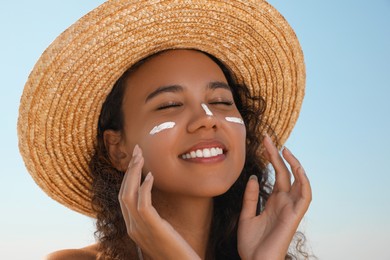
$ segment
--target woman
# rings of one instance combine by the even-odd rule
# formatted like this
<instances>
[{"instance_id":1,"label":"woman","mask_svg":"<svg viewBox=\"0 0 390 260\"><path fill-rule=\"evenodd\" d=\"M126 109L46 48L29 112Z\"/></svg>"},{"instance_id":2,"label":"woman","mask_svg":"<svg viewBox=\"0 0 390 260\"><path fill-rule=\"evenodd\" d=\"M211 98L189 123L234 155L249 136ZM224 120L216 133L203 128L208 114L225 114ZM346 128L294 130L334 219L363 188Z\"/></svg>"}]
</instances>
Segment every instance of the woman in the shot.
<instances>
[{"instance_id":1,"label":"woman","mask_svg":"<svg viewBox=\"0 0 390 260\"><path fill-rule=\"evenodd\" d=\"M281 145L287 137L296 121L302 100L304 83L304 66L301 52L294 34L283 18L265 2L251 1L195 1L186 3L171 1L111 1L94 10L65 32L51 45L38 62L27 83L22 99L19 122L20 147L28 169L41 187L52 197L71 208L83 213L97 217L98 243L83 249L59 251L50 255L48 259L89 258L114 259L280 259L292 256L286 253L296 230L311 201L310 185L301 165L287 149L283 149L283 156L290 165L295 179L292 185L289 172L267 132ZM266 166L267 160L275 167L276 181L271 194ZM27 122L29 127L22 128Z\"/></svg>"}]
</instances>

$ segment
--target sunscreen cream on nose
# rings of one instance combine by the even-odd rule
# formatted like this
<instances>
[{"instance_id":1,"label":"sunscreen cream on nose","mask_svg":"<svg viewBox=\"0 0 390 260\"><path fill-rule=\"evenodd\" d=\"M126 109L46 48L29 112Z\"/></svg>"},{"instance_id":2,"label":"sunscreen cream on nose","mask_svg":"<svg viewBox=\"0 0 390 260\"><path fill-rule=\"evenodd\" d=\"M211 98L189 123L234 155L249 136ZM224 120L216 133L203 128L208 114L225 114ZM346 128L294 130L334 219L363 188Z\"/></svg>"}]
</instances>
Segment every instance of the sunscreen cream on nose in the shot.
<instances>
[{"instance_id":1,"label":"sunscreen cream on nose","mask_svg":"<svg viewBox=\"0 0 390 260\"><path fill-rule=\"evenodd\" d=\"M150 131L150 135L153 135L167 129L173 128L175 126L175 122L165 122L161 124L156 126Z\"/></svg>"},{"instance_id":2,"label":"sunscreen cream on nose","mask_svg":"<svg viewBox=\"0 0 390 260\"><path fill-rule=\"evenodd\" d=\"M213 116L213 114L210 110L206 104L202 103L201 104L201 105L204 110L206 114L206 115L211 116Z\"/></svg>"}]
</instances>

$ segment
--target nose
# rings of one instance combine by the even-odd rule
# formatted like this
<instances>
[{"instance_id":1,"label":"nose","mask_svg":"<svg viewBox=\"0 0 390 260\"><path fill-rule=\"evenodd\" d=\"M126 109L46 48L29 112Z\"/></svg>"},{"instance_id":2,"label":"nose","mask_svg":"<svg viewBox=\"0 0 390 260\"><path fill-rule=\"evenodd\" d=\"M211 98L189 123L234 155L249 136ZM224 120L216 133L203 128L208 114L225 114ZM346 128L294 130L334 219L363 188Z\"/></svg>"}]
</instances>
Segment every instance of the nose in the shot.
<instances>
[{"instance_id":1,"label":"nose","mask_svg":"<svg viewBox=\"0 0 390 260\"><path fill-rule=\"evenodd\" d=\"M201 130L216 130L218 126L218 119L213 115L208 114L210 113L205 112L205 110L200 104L199 106L191 111L190 121L189 121L187 129L188 129L188 132L195 132Z\"/></svg>"}]
</instances>

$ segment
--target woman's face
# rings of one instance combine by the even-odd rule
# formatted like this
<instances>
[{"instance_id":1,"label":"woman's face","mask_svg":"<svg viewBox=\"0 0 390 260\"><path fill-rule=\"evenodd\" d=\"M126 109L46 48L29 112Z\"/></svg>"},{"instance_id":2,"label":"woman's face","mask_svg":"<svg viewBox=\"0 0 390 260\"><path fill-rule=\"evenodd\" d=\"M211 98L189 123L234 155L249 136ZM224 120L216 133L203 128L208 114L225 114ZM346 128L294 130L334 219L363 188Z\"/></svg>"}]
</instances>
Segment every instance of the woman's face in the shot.
<instances>
[{"instance_id":1,"label":"woman's face","mask_svg":"<svg viewBox=\"0 0 390 260\"><path fill-rule=\"evenodd\" d=\"M225 77L219 66L203 53L191 50L172 50L167 51L148 60L132 73L126 81L126 89L122 107L124 115L123 146L127 154L131 155L134 147L137 143L142 149L145 163L143 170L144 174L151 171L155 178L154 189L163 192L172 194L203 197L210 197L222 194L228 190L240 175L245 159L245 139L246 133L245 126L237 122L228 121L226 117L241 118L235 105Z\"/></svg>"}]
</instances>

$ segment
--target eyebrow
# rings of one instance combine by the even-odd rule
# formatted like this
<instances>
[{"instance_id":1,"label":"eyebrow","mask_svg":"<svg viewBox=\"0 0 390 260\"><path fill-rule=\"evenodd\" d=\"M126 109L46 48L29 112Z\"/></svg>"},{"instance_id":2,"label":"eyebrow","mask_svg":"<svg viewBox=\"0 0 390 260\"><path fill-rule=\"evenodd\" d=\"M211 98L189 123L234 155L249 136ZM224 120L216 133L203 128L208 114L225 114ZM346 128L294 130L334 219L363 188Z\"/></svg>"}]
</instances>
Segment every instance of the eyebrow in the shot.
<instances>
[{"instance_id":1,"label":"eyebrow","mask_svg":"<svg viewBox=\"0 0 390 260\"><path fill-rule=\"evenodd\" d=\"M166 85L168 86L163 86L159 87L151 93L146 97L145 102L146 103L157 96L161 94L169 92L173 93L182 92L184 91L184 88L180 85ZM231 91L231 89L229 85L227 83L218 81L212 81L214 82L210 82L207 86L207 88L212 90L221 89L219 88L225 89Z\"/></svg>"},{"instance_id":2,"label":"eyebrow","mask_svg":"<svg viewBox=\"0 0 390 260\"><path fill-rule=\"evenodd\" d=\"M231 92L231 88L227 83L219 81L213 81L208 84L208 88L212 90L218 89L220 88L228 90Z\"/></svg>"},{"instance_id":3,"label":"eyebrow","mask_svg":"<svg viewBox=\"0 0 390 260\"><path fill-rule=\"evenodd\" d=\"M148 95L145 101L145 103L146 103L153 98L163 93L170 92L174 92L172 93L179 92L183 92L183 87L179 85L169 85L167 86L162 86L158 88L154 91Z\"/></svg>"}]
</instances>

